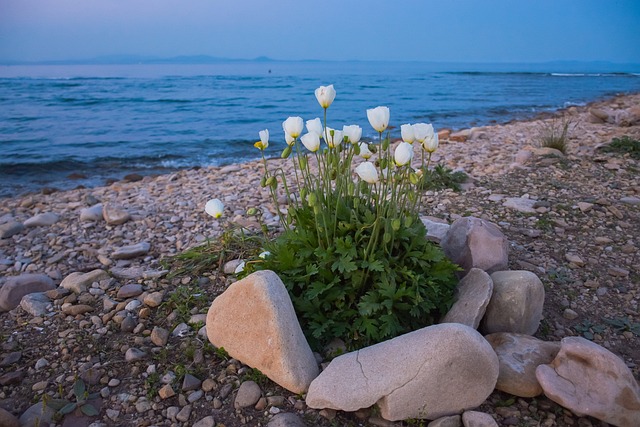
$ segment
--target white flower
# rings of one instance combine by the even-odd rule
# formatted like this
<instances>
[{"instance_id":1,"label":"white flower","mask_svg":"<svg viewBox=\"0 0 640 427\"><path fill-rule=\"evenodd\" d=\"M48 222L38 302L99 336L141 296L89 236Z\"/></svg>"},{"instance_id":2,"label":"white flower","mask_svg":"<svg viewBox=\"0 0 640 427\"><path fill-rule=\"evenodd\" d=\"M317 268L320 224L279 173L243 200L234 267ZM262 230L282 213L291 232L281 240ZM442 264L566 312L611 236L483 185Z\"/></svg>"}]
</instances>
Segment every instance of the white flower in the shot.
<instances>
[{"instance_id":1,"label":"white flower","mask_svg":"<svg viewBox=\"0 0 640 427\"><path fill-rule=\"evenodd\" d=\"M376 184L379 180L378 172L374 164L370 162L363 162L357 167L356 167L355 171L361 179L370 184Z\"/></svg>"},{"instance_id":2,"label":"white flower","mask_svg":"<svg viewBox=\"0 0 640 427\"><path fill-rule=\"evenodd\" d=\"M401 132L402 140L407 143L412 144L415 140L415 135L413 126L409 124L405 124L401 125Z\"/></svg>"},{"instance_id":3,"label":"white flower","mask_svg":"<svg viewBox=\"0 0 640 427\"><path fill-rule=\"evenodd\" d=\"M332 148L339 146L342 142L344 136L342 131L337 130L327 127L325 130L325 138L328 146Z\"/></svg>"},{"instance_id":4,"label":"white flower","mask_svg":"<svg viewBox=\"0 0 640 427\"><path fill-rule=\"evenodd\" d=\"M394 154L394 161L397 166L403 166L409 164L413 158L414 153L412 145L406 142L401 142L396 148Z\"/></svg>"},{"instance_id":5,"label":"white flower","mask_svg":"<svg viewBox=\"0 0 640 427\"><path fill-rule=\"evenodd\" d=\"M268 129L266 129L259 132L260 140L254 144L255 147L261 149L259 150L263 150L266 149L269 145L269 133Z\"/></svg>"},{"instance_id":6,"label":"white flower","mask_svg":"<svg viewBox=\"0 0 640 427\"><path fill-rule=\"evenodd\" d=\"M428 153L432 153L435 152L438 147L439 143L439 139L438 134L434 132L434 133L427 137L422 144L424 150L428 152Z\"/></svg>"},{"instance_id":7,"label":"white flower","mask_svg":"<svg viewBox=\"0 0 640 427\"><path fill-rule=\"evenodd\" d=\"M343 134L348 138L348 142L352 144L356 144L359 142L362 135L362 130L360 126L356 125L347 125L343 126Z\"/></svg>"},{"instance_id":8,"label":"white flower","mask_svg":"<svg viewBox=\"0 0 640 427\"><path fill-rule=\"evenodd\" d=\"M287 145L292 146L295 144L296 139L290 135L286 133L285 134L285 140L287 144Z\"/></svg>"},{"instance_id":9,"label":"white flower","mask_svg":"<svg viewBox=\"0 0 640 427\"><path fill-rule=\"evenodd\" d=\"M246 263L244 262L246 261L241 261L240 264L238 264L234 271L234 274L238 274L244 271Z\"/></svg>"},{"instance_id":10,"label":"white flower","mask_svg":"<svg viewBox=\"0 0 640 427\"><path fill-rule=\"evenodd\" d=\"M364 159L368 159L372 157L373 153L369 150L369 148L368 144L363 142L359 144L360 152L360 156L364 158Z\"/></svg>"},{"instance_id":11,"label":"white flower","mask_svg":"<svg viewBox=\"0 0 640 427\"><path fill-rule=\"evenodd\" d=\"M422 143L434 133L433 126L430 124L421 123L413 124L413 129L415 138L418 142Z\"/></svg>"},{"instance_id":12,"label":"white flower","mask_svg":"<svg viewBox=\"0 0 640 427\"><path fill-rule=\"evenodd\" d=\"M323 126L320 118L314 118L316 119L306 121L306 127L308 132L316 133L318 136L322 137L323 131Z\"/></svg>"},{"instance_id":13,"label":"white flower","mask_svg":"<svg viewBox=\"0 0 640 427\"><path fill-rule=\"evenodd\" d=\"M223 203L218 199L216 198L217 199L212 199L207 202L205 206L205 212L215 218L219 218L221 217L223 213L224 207Z\"/></svg>"},{"instance_id":14,"label":"white flower","mask_svg":"<svg viewBox=\"0 0 640 427\"><path fill-rule=\"evenodd\" d=\"M293 138L299 137L302 132L304 125L303 119L300 117L288 117L283 123L283 129L285 133L289 135Z\"/></svg>"},{"instance_id":15,"label":"white flower","mask_svg":"<svg viewBox=\"0 0 640 427\"><path fill-rule=\"evenodd\" d=\"M309 132L301 137L300 139L302 143L308 150L312 152L316 152L319 149L320 145L320 140L319 135L313 132Z\"/></svg>"},{"instance_id":16,"label":"white flower","mask_svg":"<svg viewBox=\"0 0 640 427\"><path fill-rule=\"evenodd\" d=\"M267 257L271 255L270 251L263 251L257 256L262 259L266 259Z\"/></svg>"},{"instance_id":17,"label":"white flower","mask_svg":"<svg viewBox=\"0 0 640 427\"><path fill-rule=\"evenodd\" d=\"M377 108L367 110L367 116L369 121L371 125L375 130L379 132L383 132L387 127L389 122L390 116L390 112L388 107L382 106L375 107Z\"/></svg>"},{"instance_id":18,"label":"white flower","mask_svg":"<svg viewBox=\"0 0 640 427\"><path fill-rule=\"evenodd\" d=\"M336 92L332 84L328 86L322 86L318 87L315 91L315 95L318 101L322 108L328 108L331 104L335 98Z\"/></svg>"}]
</instances>

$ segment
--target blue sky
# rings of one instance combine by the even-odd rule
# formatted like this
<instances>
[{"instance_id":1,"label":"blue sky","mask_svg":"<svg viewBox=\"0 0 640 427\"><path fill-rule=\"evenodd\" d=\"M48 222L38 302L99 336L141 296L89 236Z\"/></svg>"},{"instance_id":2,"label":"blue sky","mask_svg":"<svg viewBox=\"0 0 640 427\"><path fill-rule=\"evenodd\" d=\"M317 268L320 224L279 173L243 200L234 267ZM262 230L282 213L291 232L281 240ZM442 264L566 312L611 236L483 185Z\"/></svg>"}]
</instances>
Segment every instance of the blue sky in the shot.
<instances>
[{"instance_id":1,"label":"blue sky","mask_svg":"<svg viewBox=\"0 0 640 427\"><path fill-rule=\"evenodd\" d=\"M104 55L129 54L167 57L199 54L235 58L252 58L264 55L275 59L372 60L406 60L456 62L541 62L557 60L606 61L621 63L640 63L640 1L636 0L446 0L370 0L366 1L340 0L311 1L303 0L0 0L0 60L47 60L91 58Z\"/></svg>"}]
</instances>

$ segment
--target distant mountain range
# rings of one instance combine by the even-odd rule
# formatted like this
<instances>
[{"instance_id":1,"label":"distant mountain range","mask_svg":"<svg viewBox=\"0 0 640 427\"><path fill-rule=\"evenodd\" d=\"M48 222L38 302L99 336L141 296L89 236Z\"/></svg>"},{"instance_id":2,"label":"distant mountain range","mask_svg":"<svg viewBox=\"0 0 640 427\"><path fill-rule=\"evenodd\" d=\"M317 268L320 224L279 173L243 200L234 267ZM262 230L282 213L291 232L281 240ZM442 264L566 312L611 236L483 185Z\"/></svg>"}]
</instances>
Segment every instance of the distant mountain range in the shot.
<instances>
[{"instance_id":1,"label":"distant mountain range","mask_svg":"<svg viewBox=\"0 0 640 427\"><path fill-rule=\"evenodd\" d=\"M614 73L619 72L640 73L640 63L614 63L606 61L555 61L528 63L496 62L477 63L455 62L438 62L424 61L438 69L452 71L478 71L509 72L513 71L536 72L595 72ZM266 56L261 56L251 59L228 58L205 55L185 55L170 57L165 57L138 55L110 55L84 59L47 60L41 61L20 61L0 60L0 65L102 65L163 64L210 64L236 62L368 62L379 62L377 61L349 61L299 60L294 61L273 59ZM406 61L410 62L422 62L420 61Z\"/></svg>"}]
</instances>

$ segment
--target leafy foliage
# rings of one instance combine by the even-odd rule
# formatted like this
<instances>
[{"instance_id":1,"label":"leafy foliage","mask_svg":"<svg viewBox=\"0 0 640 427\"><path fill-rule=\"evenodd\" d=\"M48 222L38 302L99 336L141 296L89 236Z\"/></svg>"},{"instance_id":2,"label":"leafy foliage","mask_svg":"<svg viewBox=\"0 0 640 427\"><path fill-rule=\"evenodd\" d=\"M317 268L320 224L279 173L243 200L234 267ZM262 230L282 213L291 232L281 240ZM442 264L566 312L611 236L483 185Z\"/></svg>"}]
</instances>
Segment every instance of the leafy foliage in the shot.
<instances>
[{"instance_id":1,"label":"leafy foliage","mask_svg":"<svg viewBox=\"0 0 640 427\"><path fill-rule=\"evenodd\" d=\"M395 221L394 217L377 217L368 204L357 202L355 198L341 198L330 202L338 205L337 226L333 235L333 245L323 248L320 242L313 209L303 208L295 213L298 220L295 229L289 229L269 245L271 255L257 268L274 270L279 274L288 289L308 340L316 348L335 337L340 337L352 348L360 348L434 323L450 306L456 281L454 275L457 267L446 259L440 248L425 238L426 230L416 216L407 216L404 222L391 237ZM378 242L370 252L365 251L371 242Z\"/></svg>"},{"instance_id":2,"label":"leafy foliage","mask_svg":"<svg viewBox=\"0 0 640 427\"><path fill-rule=\"evenodd\" d=\"M89 394L83 379L77 378L73 385L73 395L75 399L74 402L64 399L55 399L47 400L45 404L57 411L58 416L62 417L78 409L86 416L96 416L100 414L93 404L89 403L89 400L95 399L100 395L97 393Z\"/></svg>"},{"instance_id":3,"label":"leafy foliage","mask_svg":"<svg viewBox=\"0 0 640 427\"><path fill-rule=\"evenodd\" d=\"M542 123L542 127L540 128L538 137L540 145L544 147L556 149L565 154L567 153L568 136L572 126L571 120L567 118L563 118L561 119L553 119Z\"/></svg>"},{"instance_id":4,"label":"leafy foliage","mask_svg":"<svg viewBox=\"0 0 640 427\"><path fill-rule=\"evenodd\" d=\"M640 140L635 140L628 136L624 136L619 138L614 138L610 144L602 147L601 150L605 152L617 153L624 154L629 154L630 157L640 161Z\"/></svg>"},{"instance_id":5,"label":"leafy foliage","mask_svg":"<svg viewBox=\"0 0 640 427\"><path fill-rule=\"evenodd\" d=\"M423 190L440 190L449 188L457 192L461 191L461 184L467 180L467 175L461 171L454 171L438 163L433 169L423 169L423 173L422 178L419 184L419 188Z\"/></svg>"}]
</instances>

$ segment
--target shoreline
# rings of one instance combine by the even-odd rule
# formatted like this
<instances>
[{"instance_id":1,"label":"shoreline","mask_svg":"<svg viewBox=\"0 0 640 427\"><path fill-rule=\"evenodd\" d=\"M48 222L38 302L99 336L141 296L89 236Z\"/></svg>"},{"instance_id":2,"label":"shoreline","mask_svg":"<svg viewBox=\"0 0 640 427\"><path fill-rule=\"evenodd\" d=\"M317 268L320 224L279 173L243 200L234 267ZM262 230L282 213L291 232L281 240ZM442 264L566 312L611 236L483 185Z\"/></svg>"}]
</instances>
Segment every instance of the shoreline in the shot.
<instances>
[{"instance_id":1,"label":"shoreline","mask_svg":"<svg viewBox=\"0 0 640 427\"><path fill-rule=\"evenodd\" d=\"M17 193L13 191L7 195L0 195L0 200L38 195L59 192L107 187L117 182L139 182L141 177L155 177L177 173L181 171L222 168L229 166L260 161L257 154L255 159L234 161L216 166L206 166L198 165L174 168L165 166L149 167L150 173L146 173L146 169L135 168L125 169L114 173L111 178L109 175L92 177L83 170L73 170L66 176L56 180L52 185L42 184L36 188ZM454 134L467 131L482 130L498 127L544 121L560 115L564 115L569 111L574 109L580 112L599 105L612 103L615 99L638 96L640 92L616 94L598 98L583 105L569 106L552 111L544 111L532 113L530 117L522 119L512 119L501 122L492 123L460 129L444 128L437 128L442 131L447 130ZM279 154L275 153L268 159L277 159ZM398 127L392 128L398 133ZM75 181L79 181L77 185L73 186ZM60 183L67 184L60 187ZM157 173L158 169L162 172Z\"/></svg>"}]
</instances>

